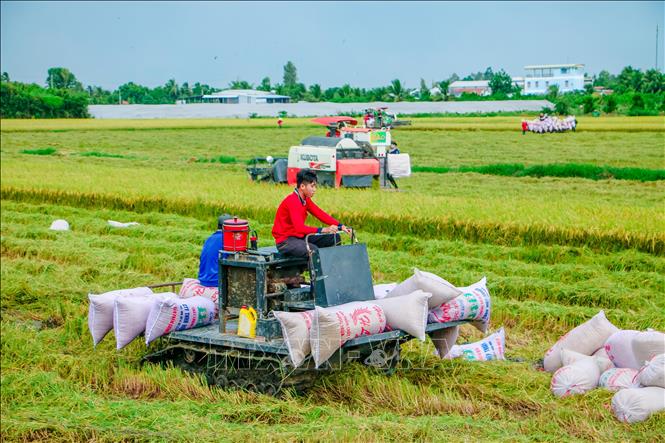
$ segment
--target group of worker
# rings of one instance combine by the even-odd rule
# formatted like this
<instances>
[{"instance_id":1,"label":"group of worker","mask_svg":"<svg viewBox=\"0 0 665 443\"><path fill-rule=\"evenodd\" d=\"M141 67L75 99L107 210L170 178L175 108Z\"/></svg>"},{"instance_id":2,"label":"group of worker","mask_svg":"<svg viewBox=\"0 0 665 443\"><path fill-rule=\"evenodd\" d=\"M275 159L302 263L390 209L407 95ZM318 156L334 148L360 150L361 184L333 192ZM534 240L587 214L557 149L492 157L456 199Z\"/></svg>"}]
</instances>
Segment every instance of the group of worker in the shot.
<instances>
[{"instance_id":1,"label":"group of worker","mask_svg":"<svg viewBox=\"0 0 665 443\"><path fill-rule=\"evenodd\" d=\"M364 124L366 128L391 128L394 118L391 114L383 111L380 107L379 109L369 109L365 110L363 118Z\"/></svg>"},{"instance_id":2,"label":"group of worker","mask_svg":"<svg viewBox=\"0 0 665 443\"><path fill-rule=\"evenodd\" d=\"M284 256L307 258L308 254L304 238L310 234L318 234L309 237L308 242L311 250L338 245L341 241L340 232L351 234L352 230L317 206L312 199L317 190L317 176L315 172L309 169L301 169L297 174L295 189L283 199L276 211L272 232L277 249ZM223 248L223 240L222 231L225 221L233 217L225 213L218 218L217 231L207 238L201 252L198 278L201 285L209 287L218 287L219 281L219 270L218 261L219 253ZM314 227L304 224L309 213L325 224L325 227Z\"/></svg>"}]
</instances>

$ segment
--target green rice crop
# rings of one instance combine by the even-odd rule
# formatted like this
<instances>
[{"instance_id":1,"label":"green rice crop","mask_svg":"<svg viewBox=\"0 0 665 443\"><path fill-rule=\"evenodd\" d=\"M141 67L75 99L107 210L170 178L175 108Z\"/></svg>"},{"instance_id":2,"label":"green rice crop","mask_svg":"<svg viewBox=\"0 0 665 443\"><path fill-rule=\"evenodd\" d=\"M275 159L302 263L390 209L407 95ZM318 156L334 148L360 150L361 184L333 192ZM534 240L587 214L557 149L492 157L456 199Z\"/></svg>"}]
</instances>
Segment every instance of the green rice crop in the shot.
<instances>
[{"instance_id":1,"label":"green rice crop","mask_svg":"<svg viewBox=\"0 0 665 443\"><path fill-rule=\"evenodd\" d=\"M131 156L124 155L120 154L115 154L103 152L93 151L88 151L77 154L83 157L88 157L109 158L131 158Z\"/></svg>"},{"instance_id":2,"label":"green rice crop","mask_svg":"<svg viewBox=\"0 0 665 443\"><path fill-rule=\"evenodd\" d=\"M451 172L473 172L484 174L518 177L532 176L537 177L578 177L596 180L614 179L648 181L665 180L665 170L661 169L657 170L638 168L622 168L581 164L561 164L533 165L526 167L522 164L513 164L500 163L480 166L462 166L454 168L426 166L413 166L411 171L416 172L446 173Z\"/></svg>"},{"instance_id":3,"label":"green rice crop","mask_svg":"<svg viewBox=\"0 0 665 443\"><path fill-rule=\"evenodd\" d=\"M26 149L19 151L23 154L36 155L51 155L57 153L56 149L52 148L48 147L50 148L36 149Z\"/></svg>"}]
</instances>

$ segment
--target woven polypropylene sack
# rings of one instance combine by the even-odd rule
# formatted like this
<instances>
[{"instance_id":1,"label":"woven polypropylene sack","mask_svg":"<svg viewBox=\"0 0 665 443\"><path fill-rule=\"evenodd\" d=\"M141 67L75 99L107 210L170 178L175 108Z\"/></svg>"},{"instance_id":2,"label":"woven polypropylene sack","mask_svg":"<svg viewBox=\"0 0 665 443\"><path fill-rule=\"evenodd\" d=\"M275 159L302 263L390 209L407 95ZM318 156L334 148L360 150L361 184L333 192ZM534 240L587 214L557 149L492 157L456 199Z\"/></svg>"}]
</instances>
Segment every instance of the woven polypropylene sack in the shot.
<instances>
[{"instance_id":1,"label":"woven polypropylene sack","mask_svg":"<svg viewBox=\"0 0 665 443\"><path fill-rule=\"evenodd\" d=\"M469 361L505 360L505 333L504 328L500 328L499 330L480 341L468 344L459 345L455 345L450 349L449 356L452 358L461 357Z\"/></svg>"},{"instance_id":2,"label":"woven polypropylene sack","mask_svg":"<svg viewBox=\"0 0 665 443\"><path fill-rule=\"evenodd\" d=\"M665 353L665 335L661 332L648 330L640 333L634 336L631 345L634 357L641 367L647 361L648 361L655 356L661 354Z\"/></svg>"},{"instance_id":3,"label":"woven polypropylene sack","mask_svg":"<svg viewBox=\"0 0 665 443\"><path fill-rule=\"evenodd\" d=\"M593 358L597 365L601 374L609 369L614 368L614 364L607 358L600 356L594 356L596 355L589 356L567 349L561 349L561 355L562 365L564 366L569 365L581 359L590 357Z\"/></svg>"},{"instance_id":4,"label":"woven polypropylene sack","mask_svg":"<svg viewBox=\"0 0 665 443\"><path fill-rule=\"evenodd\" d=\"M431 338L438 356L443 359L451 359L450 351L455 344L459 335L459 326L455 326L453 327L445 328L434 331L431 334Z\"/></svg>"},{"instance_id":5,"label":"woven polypropylene sack","mask_svg":"<svg viewBox=\"0 0 665 443\"><path fill-rule=\"evenodd\" d=\"M558 397L565 397L570 395L581 394L593 389L598 385L600 375L600 371L593 357L588 356L587 358L580 359L569 365L564 366L558 369L553 375L550 388L553 394Z\"/></svg>"},{"instance_id":6,"label":"woven polypropylene sack","mask_svg":"<svg viewBox=\"0 0 665 443\"><path fill-rule=\"evenodd\" d=\"M422 341L424 341L426 336L427 319L428 311L428 302L431 297L431 294L418 290L410 294L397 297L386 298L378 300L374 300L372 303L376 304L382 308L384 312L388 329L393 330L398 329L404 331Z\"/></svg>"},{"instance_id":7,"label":"woven polypropylene sack","mask_svg":"<svg viewBox=\"0 0 665 443\"><path fill-rule=\"evenodd\" d=\"M489 324L491 312L491 297L486 285L486 279L484 276L480 281L468 287L460 288L462 294L447 302L429 311L428 321L431 323L444 323L463 320L474 320L473 325L477 327L481 332L486 333Z\"/></svg>"},{"instance_id":8,"label":"woven polypropylene sack","mask_svg":"<svg viewBox=\"0 0 665 443\"><path fill-rule=\"evenodd\" d=\"M207 325L214 321L216 306L210 299L200 296L190 297L192 298L183 299L174 297L155 303L152 307L147 319L145 333L146 345L159 337L174 331L185 330Z\"/></svg>"},{"instance_id":9,"label":"woven polypropylene sack","mask_svg":"<svg viewBox=\"0 0 665 443\"><path fill-rule=\"evenodd\" d=\"M428 303L429 309L434 309L451 300L461 295L463 292L444 279L432 273L418 270L417 268L414 270L415 284L418 289L424 292L432 294L432 295Z\"/></svg>"},{"instance_id":10,"label":"woven polypropylene sack","mask_svg":"<svg viewBox=\"0 0 665 443\"><path fill-rule=\"evenodd\" d=\"M609 358L613 362L616 367L638 369L642 366L635 357L632 348L632 339L641 332L634 330L620 330L611 335L606 341L604 346Z\"/></svg>"},{"instance_id":11,"label":"woven polypropylene sack","mask_svg":"<svg viewBox=\"0 0 665 443\"><path fill-rule=\"evenodd\" d=\"M210 299L215 305L218 310L218 301L219 291L218 287L207 287L200 284L199 280L193 279L185 278L178 294L179 298L188 298L196 296L201 296Z\"/></svg>"},{"instance_id":12,"label":"woven polypropylene sack","mask_svg":"<svg viewBox=\"0 0 665 443\"><path fill-rule=\"evenodd\" d=\"M412 276L403 281L395 286L392 290L387 293L385 297L387 298L392 297L396 297L409 294L419 289L416 285L416 279L414 274Z\"/></svg>"},{"instance_id":13,"label":"woven polypropylene sack","mask_svg":"<svg viewBox=\"0 0 665 443\"><path fill-rule=\"evenodd\" d=\"M310 333L310 340L312 356L317 368L326 361L348 340L362 336L375 334L383 332L386 326L386 319L382 308L375 303L361 302L353 302L327 308L316 307L316 311Z\"/></svg>"},{"instance_id":14,"label":"woven polypropylene sack","mask_svg":"<svg viewBox=\"0 0 665 443\"><path fill-rule=\"evenodd\" d=\"M150 312L154 304L158 303L168 298L177 298L176 293L157 293L159 294L129 296L116 298L114 306L113 317L113 326L116 339L116 348L121 349L127 345L135 338L144 332Z\"/></svg>"},{"instance_id":15,"label":"woven polypropylene sack","mask_svg":"<svg viewBox=\"0 0 665 443\"><path fill-rule=\"evenodd\" d=\"M283 337L288 348L290 360L295 368L299 367L311 353L310 337L310 330L312 326L313 319L316 314L315 310L300 312L290 312L272 311L279 322L281 327Z\"/></svg>"},{"instance_id":16,"label":"woven polypropylene sack","mask_svg":"<svg viewBox=\"0 0 665 443\"><path fill-rule=\"evenodd\" d=\"M618 420L628 423L634 423L643 421L649 418L654 413L665 410L665 389L660 387L645 387L643 388L624 389L617 392L612 399L611 406L613 413Z\"/></svg>"},{"instance_id":17,"label":"woven polypropylene sack","mask_svg":"<svg viewBox=\"0 0 665 443\"><path fill-rule=\"evenodd\" d=\"M598 385L601 387L611 391L616 391L623 389L638 388L639 384L633 380L639 371L631 368L611 368L601 373Z\"/></svg>"},{"instance_id":18,"label":"woven polypropylene sack","mask_svg":"<svg viewBox=\"0 0 665 443\"><path fill-rule=\"evenodd\" d=\"M665 388L665 354L660 354L655 356L644 365L637 373L635 377L636 382L645 387L658 387Z\"/></svg>"},{"instance_id":19,"label":"woven polypropylene sack","mask_svg":"<svg viewBox=\"0 0 665 443\"><path fill-rule=\"evenodd\" d=\"M95 294L88 294L89 303L88 322L89 329L95 346L113 329L113 316L114 304L117 297L132 295L143 295L152 294L152 289L145 287L139 287L137 288L125 289L112 291L97 295Z\"/></svg>"},{"instance_id":20,"label":"woven polypropylene sack","mask_svg":"<svg viewBox=\"0 0 665 443\"><path fill-rule=\"evenodd\" d=\"M378 300L379 299L381 299L386 298L387 294L391 292L392 290L396 288L397 284L398 283L390 283L386 284L378 284L373 286L374 298Z\"/></svg>"},{"instance_id":21,"label":"woven polypropylene sack","mask_svg":"<svg viewBox=\"0 0 665 443\"><path fill-rule=\"evenodd\" d=\"M573 329L563 336L545 353L544 360L544 369L549 372L554 372L562 366L561 357L561 349L569 349L586 355L590 355L605 344L605 341L614 333L618 331L616 327L606 319L604 311L601 311L589 320Z\"/></svg>"}]
</instances>

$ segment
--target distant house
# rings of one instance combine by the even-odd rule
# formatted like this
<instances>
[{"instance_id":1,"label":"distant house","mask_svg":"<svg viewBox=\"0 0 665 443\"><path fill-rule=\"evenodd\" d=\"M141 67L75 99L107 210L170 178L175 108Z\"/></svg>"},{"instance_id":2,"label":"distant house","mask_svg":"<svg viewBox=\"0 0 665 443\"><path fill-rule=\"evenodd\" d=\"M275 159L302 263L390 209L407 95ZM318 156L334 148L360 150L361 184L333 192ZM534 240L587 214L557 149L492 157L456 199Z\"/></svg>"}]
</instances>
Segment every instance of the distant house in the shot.
<instances>
[{"instance_id":1,"label":"distant house","mask_svg":"<svg viewBox=\"0 0 665 443\"><path fill-rule=\"evenodd\" d=\"M282 95L275 94L271 92L243 89L231 89L200 96L189 97L186 102L220 103L229 104L259 104L282 103L290 103L290 97Z\"/></svg>"},{"instance_id":2,"label":"distant house","mask_svg":"<svg viewBox=\"0 0 665 443\"><path fill-rule=\"evenodd\" d=\"M525 66L526 73L523 94L546 94L550 86L558 86L559 92L565 93L580 90L584 90L585 82L584 71L584 64L554 64L552 65L535 65Z\"/></svg>"},{"instance_id":3,"label":"distant house","mask_svg":"<svg viewBox=\"0 0 665 443\"><path fill-rule=\"evenodd\" d=\"M477 94L483 96L490 95L491 91L489 85L489 80L484 80L470 81L458 80L460 81L455 81L450 84L448 90L449 94L458 97L463 93Z\"/></svg>"}]
</instances>

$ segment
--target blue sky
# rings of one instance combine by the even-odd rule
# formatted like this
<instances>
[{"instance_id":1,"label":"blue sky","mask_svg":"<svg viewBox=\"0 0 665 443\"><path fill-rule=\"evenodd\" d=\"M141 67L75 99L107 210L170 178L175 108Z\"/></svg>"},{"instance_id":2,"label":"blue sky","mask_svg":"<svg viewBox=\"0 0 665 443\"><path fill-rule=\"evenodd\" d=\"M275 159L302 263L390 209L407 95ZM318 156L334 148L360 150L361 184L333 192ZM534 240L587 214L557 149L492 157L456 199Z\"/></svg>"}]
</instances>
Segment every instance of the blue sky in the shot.
<instances>
[{"instance_id":1,"label":"blue sky","mask_svg":"<svg viewBox=\"0 0 665 443\"><path fill-rule=\"evenodd\" d=\"M605 69L617 74L627 64L644 70L655 67L657 24L660 32L658 64L662 70L665 57L665 2L251 2L37 2L1 1L0 67L14 80L44 84L48 67L67 66L85 85L99 85L110 90L130 80L153 88L174 77L179 83L198 81L222 88L235 78L257 83L266 75L274 82L282 82L283 65L289 60L295 62L300 82L328 87L349 83L362 88L385 85L397 77L408 87L417 87L422 77L428 82L445 79L455 72L461 76L487 68L504 69L513 76L524 75L523 66L531 64L584 63L589 74Z\"/></svg>"}]
</instances>

